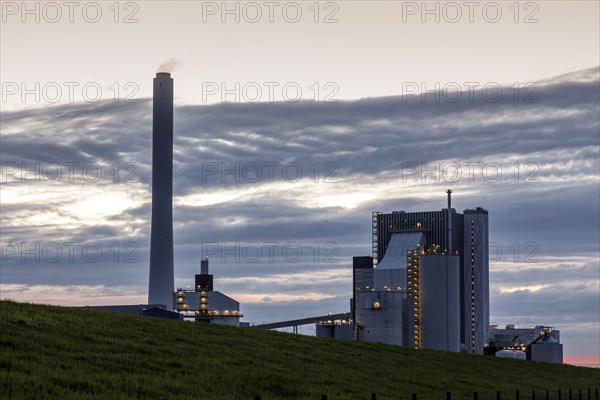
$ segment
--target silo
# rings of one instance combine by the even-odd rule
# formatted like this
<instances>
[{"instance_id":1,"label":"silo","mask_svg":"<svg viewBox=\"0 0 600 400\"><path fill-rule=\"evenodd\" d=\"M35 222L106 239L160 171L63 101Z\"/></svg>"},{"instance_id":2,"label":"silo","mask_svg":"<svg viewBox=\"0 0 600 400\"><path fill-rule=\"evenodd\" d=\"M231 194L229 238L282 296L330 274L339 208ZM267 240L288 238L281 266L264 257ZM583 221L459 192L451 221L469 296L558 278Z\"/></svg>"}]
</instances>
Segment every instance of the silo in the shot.
<instances>
[{"instance_id":1,"label":"silo","mask_svg":"<svg viewBox=\"0 0 600 400\"><path fill-rule=\"evenodd\" d=\"M429 254L420 256L419 265L419 293L420 347L422 348L460 352L460 300L459 257L439 254Z\"/></svg>"},{"instance_id":2,"label":"silo","mask_svg":"<svg viewBox=\"0 0 600 400\"><path fill-rule=\"evenodd\" d=\"M531 360L536 361L563 364L563 345L559 343L550 336L549 340L542 342L531 344Z\"/></svg>"}]
</instances>

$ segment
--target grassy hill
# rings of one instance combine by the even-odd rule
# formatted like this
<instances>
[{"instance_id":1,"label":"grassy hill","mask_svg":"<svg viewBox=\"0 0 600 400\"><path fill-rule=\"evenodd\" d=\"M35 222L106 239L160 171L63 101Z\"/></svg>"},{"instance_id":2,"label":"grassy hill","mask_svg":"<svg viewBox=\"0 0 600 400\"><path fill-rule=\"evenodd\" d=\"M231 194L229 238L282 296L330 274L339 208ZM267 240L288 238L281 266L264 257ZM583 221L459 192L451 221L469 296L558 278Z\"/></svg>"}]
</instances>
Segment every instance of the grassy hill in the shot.
<instances>
[{"instance_id":1,"label":"grassy hill","mask_svg":"<svg viewBox=\"0 0 600 400\"><path fill-rule=\"evenodd\" d=\"M114 314L99 311L16 303L3 300L0 304L0 399L7 399L196 399L252 399L259 394L263 400L289 398L320 400L323 393L331 399L370 399L371 393L377 393L379 399L410 399L413 392L420 399L444 399L447 391L451 391L454 399L471 397L478 390L480 399L493 398L499 389L504 400L514 398L515 389L521 390L521 400L529 400L533 390L600 387L600 370L564 365L556 365L423 350L414 350L389 345L349 342L281 333Z\"/></svg>"}]
</instances>

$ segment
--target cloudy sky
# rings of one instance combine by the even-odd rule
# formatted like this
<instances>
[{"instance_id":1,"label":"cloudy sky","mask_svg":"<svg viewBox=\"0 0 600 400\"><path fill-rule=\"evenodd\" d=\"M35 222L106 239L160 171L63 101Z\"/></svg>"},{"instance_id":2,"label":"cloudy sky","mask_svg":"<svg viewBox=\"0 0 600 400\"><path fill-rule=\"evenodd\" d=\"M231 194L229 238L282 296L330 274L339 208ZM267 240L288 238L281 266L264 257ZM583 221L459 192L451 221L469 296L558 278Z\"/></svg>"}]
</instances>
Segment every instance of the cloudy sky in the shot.
<instances>
[{"instance_id":1,"label":"cloudy sky","mask_svg":"<svg viewBox=\"0 0 600 400\"><path fill-rule=\"evenodd\" d=\"M0 292L2 298L67 305L145 303L147 292L151 169L151 84L156 70L170 70L175 80L174 236L177 287L191 285L201 257L208 254L217 289L239 300L247 322L273 321L347 310L351 291L351 256L370 254L370 219L372 211L443 209L446 189L452 188L457 210L482 206L490 211L490 276L492 321L501 324L544 324L560 328L567 362L600 364L599 165L600 49L597 2L476 2L472 9L462 3L380 2L275 2L271 9L262 3L176 2L80 2L72 10L64 6L2 1L0 72L2 84L1 143L1 249Z\"/></svg>"}]
</instances>

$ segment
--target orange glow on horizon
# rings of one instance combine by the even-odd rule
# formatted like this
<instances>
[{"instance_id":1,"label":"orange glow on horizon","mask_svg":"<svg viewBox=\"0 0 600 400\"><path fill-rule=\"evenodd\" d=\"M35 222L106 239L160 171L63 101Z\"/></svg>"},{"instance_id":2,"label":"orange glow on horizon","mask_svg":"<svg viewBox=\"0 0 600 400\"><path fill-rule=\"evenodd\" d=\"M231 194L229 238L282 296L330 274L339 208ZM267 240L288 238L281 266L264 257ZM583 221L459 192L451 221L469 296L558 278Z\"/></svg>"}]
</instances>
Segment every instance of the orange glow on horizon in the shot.
<instances>
[{"instance_id":1,"label":"orange glow on horizon","mask_svg":"<svg viewBox=\"0 0 600 400\"><path fill-rule=\"evenodd\" d=\"M571 364L584 365L597 368L600 368L600 355L586 354L576 354L572 355L564 355L564 364Z\"/></svg>"}]
</instances>

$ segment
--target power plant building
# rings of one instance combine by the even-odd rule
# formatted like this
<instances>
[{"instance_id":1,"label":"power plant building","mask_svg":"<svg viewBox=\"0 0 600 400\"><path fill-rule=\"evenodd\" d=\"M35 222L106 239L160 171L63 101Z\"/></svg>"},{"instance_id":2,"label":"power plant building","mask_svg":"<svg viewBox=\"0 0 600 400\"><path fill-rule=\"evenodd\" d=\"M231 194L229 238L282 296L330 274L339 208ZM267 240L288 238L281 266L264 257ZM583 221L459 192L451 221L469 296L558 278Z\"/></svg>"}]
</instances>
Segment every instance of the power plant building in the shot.
<instances>
[{"instance_id":1,"label":"power plant building","mask_svg":"<svg viewBox=\"0 0 600 400\"><path fill-rule=\"evenodd\" d=\"M473 210L465 210L463 215L464 227L464 240L462 285L463 293L462 311L464 328L463 342L466 347L467 352L482 354L489 335L488 329L490 321L489 310L489 251L488 212L479 207Z\"/></svg>"},{"instance_id":2,"label":"power plant building","mask_svg":"<svg viewBox=\"0 0 600 400\"><path fill-rule=\"evenodd\" d=\"M563 346L560 342L560 331L552 327L541 325L520 328L512 324L510 324L501 329L498 325L489 325L490 342L489 345L485 350L487 355L494 355L498 356L499 353L509 351L523 351L527 359L534 361L563 364Z\"/></svg>"},{"instance_id":3,"label":"power plant building","mask_svg":"<svg viewBox=\"0 0 600 400\"><path fill-rule=\"evenodd\" d=\"M200 274L195 275L195 285L194 290L185 290L180 288L172 294L176 307L177 312L183 315L185 319L192 320L198 322L207 322L222 325L239 326L239 320L243 315L240 311L239 302L231 298L220 292L213 290L213 275L209 274L208 257L201 260L201 269Z\"/></svg>"},{"instance_id":4,"label":"power plant building","mask_svg":"<svg viewBox=\"0 0 600 400\"><path fill-rule=\"evenodd\" d=\"M451 191L448 191L448 207L439 211L417 212L394 211L390 213L372 212L372 269L367 258L353 259L354 279L353 311L356 339L366 341L374 341L411 347L463 351L482 354L487 340L487 328L489 321L488 213L485 209L467 210L462 215L451 207Z\"/></svg>"}]
</instances>

